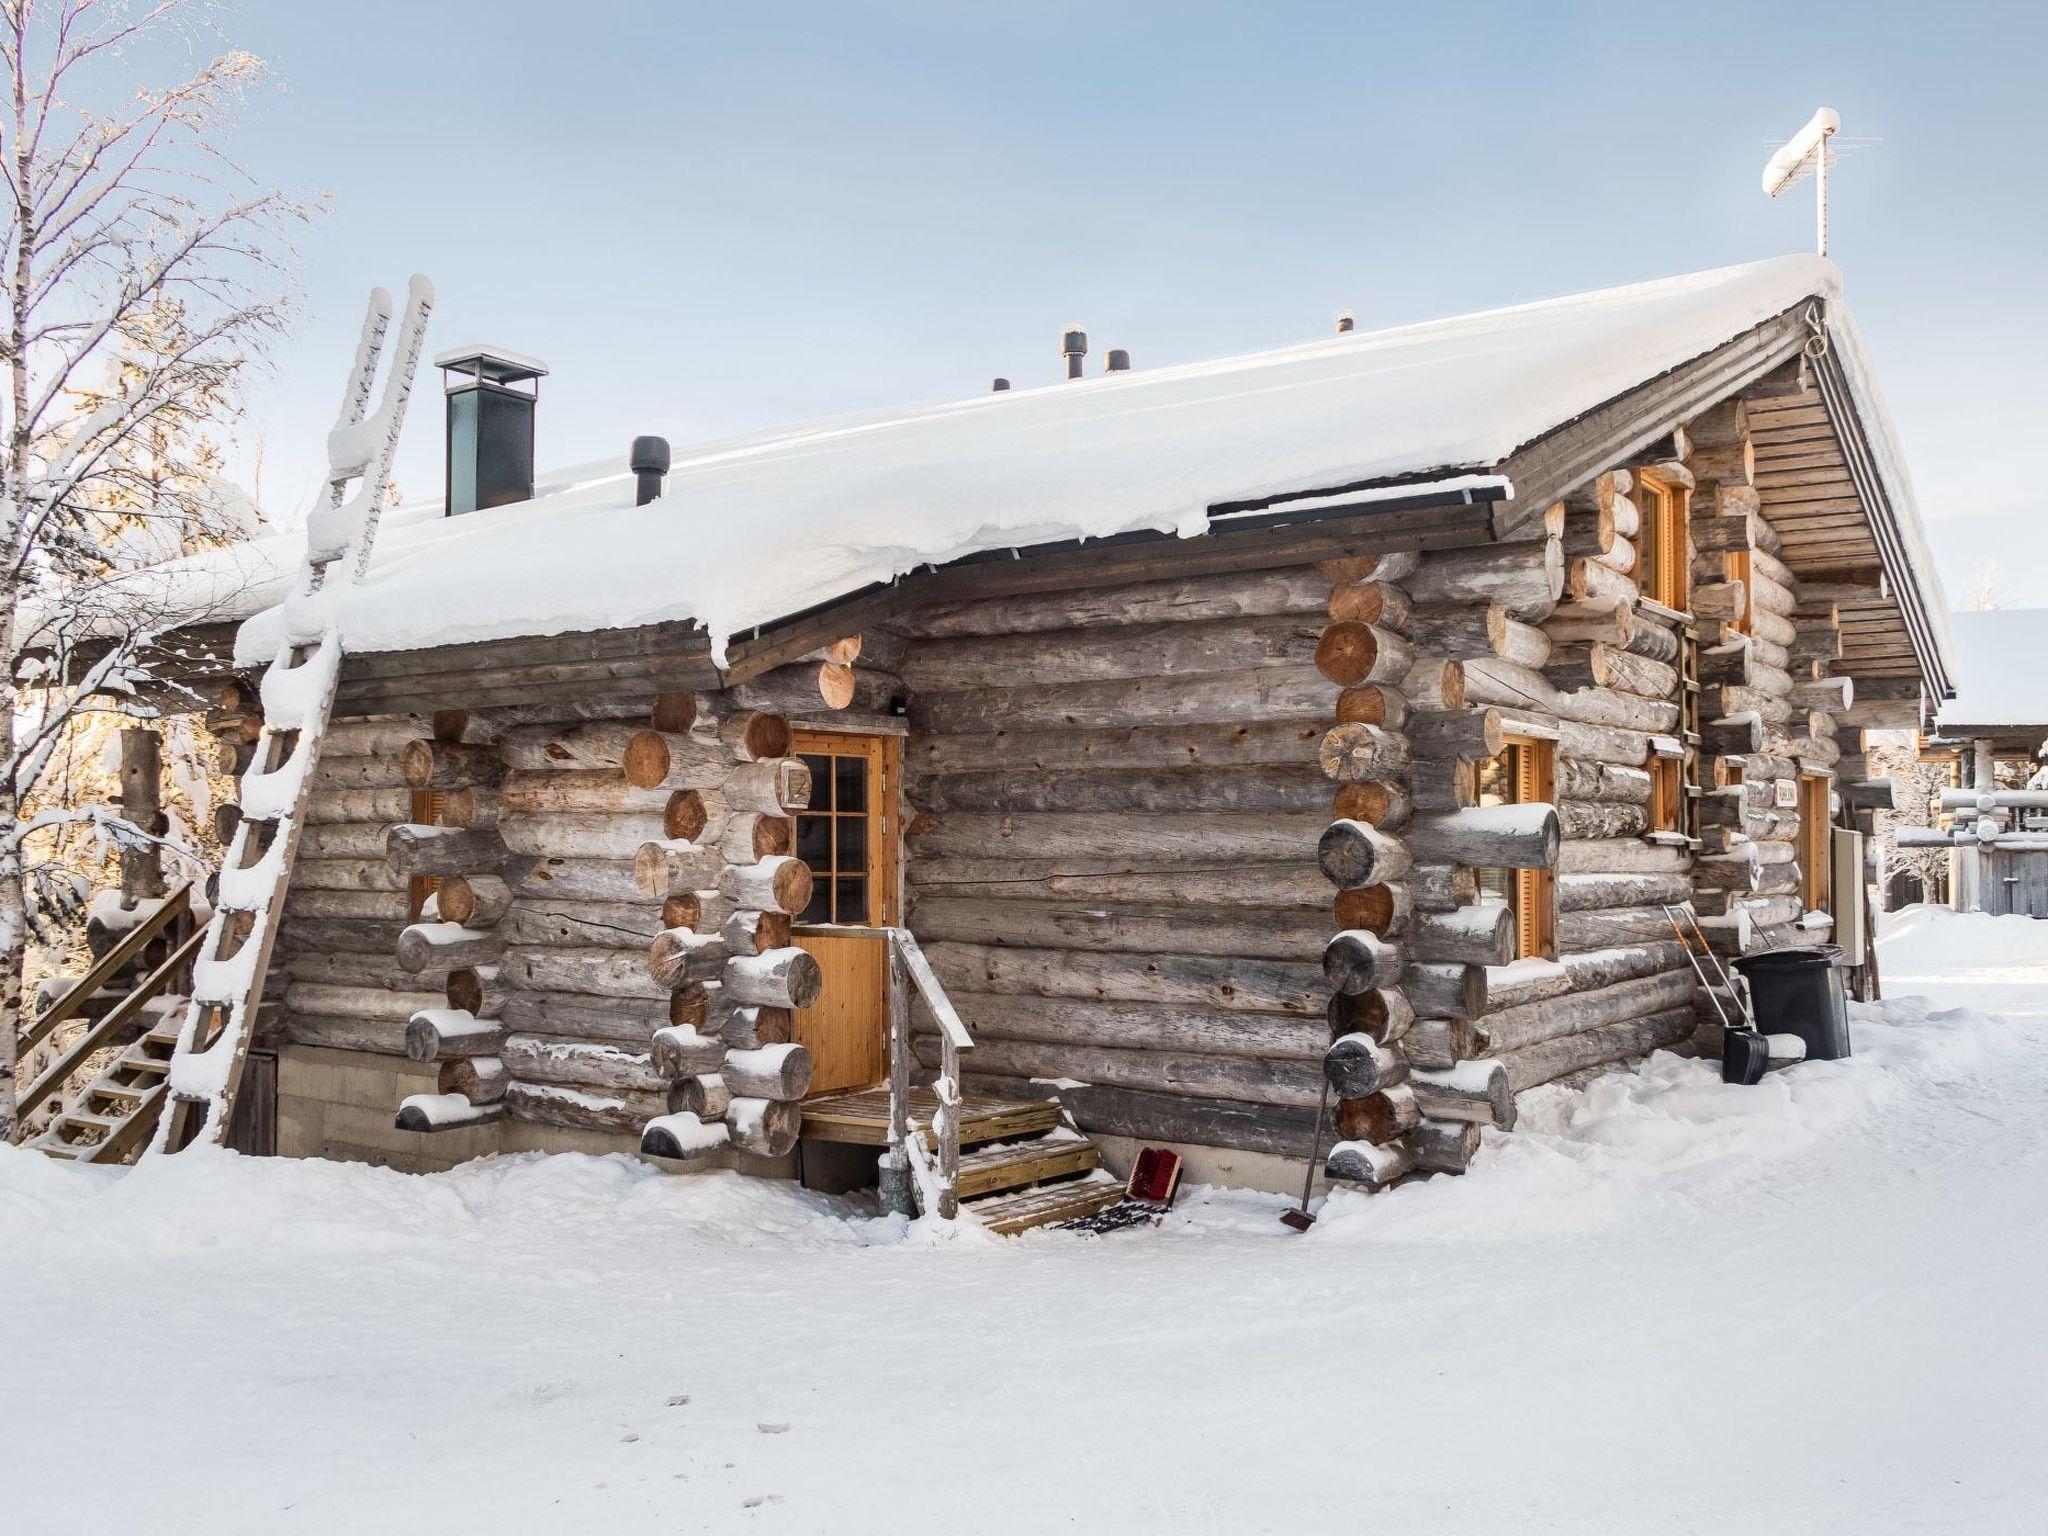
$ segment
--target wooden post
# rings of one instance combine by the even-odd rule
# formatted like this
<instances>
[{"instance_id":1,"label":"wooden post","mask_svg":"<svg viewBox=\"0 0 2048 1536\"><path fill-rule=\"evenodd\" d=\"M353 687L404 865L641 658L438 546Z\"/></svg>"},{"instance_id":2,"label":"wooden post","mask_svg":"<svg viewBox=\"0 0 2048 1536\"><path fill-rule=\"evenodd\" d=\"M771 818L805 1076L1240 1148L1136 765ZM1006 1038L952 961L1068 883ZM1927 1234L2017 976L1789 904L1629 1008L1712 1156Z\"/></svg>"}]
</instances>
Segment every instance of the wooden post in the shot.
<instances>
[{"instance_id":1,"label":"wooden post","mask_svg":"<svg viewBox=\"0 0 2048 1536\"><path fill-rule=\"evenodd\" d=\"M894 932L888 938L887 996L890 1034L890 1092L887 1149L881 1160L880 1186L882 1208L892 1213L915 1216L907 1147L911 1062L909 981Z\"/></svg>"},{"instance_id":2,"label":"wooden post","mask_svg":"<svg viewBox=\"0 0 2048 1536\"><path fill-rule=\"evenodd\" d=\"M120 734L119 798L123 817L144 832L159 837L166 830L161 804L161 749L159 733L148 727L124 728ZM160 845L153 843L122 843L119 852L121 894L125 905L144 898L159 898L166 894Z\"/></svg>"}]
</instances>

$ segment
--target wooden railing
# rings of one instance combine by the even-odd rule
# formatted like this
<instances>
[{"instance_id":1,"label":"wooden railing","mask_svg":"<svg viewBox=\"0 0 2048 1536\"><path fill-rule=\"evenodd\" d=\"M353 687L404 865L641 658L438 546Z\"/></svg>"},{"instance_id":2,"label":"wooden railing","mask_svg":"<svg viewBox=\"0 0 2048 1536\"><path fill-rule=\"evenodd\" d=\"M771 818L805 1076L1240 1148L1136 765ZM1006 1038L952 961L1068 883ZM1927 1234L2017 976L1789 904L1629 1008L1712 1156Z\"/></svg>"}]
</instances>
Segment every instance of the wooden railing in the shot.
<instances>
[{"instance_id":1,"label":"wooden railing","mask_svg":"<svg viewBox=\"0 0 2048 1536\"><path fill-rule=\"evenodd\" d=\"M914 1216L920 1208L949 1221L957 1217L962 1055L974 1049L974 1042L913 935L905 927L836 925L799 925L795 936L870 938L887 945L889 1029L889 1115L886 1150L881 1165L882 1204L889 1211ZM911 1111L911 1079L915 1064L911 1041L911 994L921 998L937 1026L941 1055L939 1075L932 1088L938 1104L928 1126L915 1123Z\"/></svg>"},{"instance_id":2,"label":"wooden railing","mask_svg":"<svg viewBox=\"0 0 2048 1536\"><path fill-rule=\"evenodd\" d=\"M137 1018L146 1003L163 992L170 981L181 974L196 950L204 929L196 929L175 943L169 956L60 1055L57 1061L17 1095L16 1135L24 1134L31 1111L61 1088L92 1053L110 1043ZM145 950L151 942L189 917L191 886L188 882L164 898L157 910L131 930L57 1001L20 1035L16 1060L24 1060L59 1027L77 1016L88 1001Z\"/></svg>"}]
</instances>

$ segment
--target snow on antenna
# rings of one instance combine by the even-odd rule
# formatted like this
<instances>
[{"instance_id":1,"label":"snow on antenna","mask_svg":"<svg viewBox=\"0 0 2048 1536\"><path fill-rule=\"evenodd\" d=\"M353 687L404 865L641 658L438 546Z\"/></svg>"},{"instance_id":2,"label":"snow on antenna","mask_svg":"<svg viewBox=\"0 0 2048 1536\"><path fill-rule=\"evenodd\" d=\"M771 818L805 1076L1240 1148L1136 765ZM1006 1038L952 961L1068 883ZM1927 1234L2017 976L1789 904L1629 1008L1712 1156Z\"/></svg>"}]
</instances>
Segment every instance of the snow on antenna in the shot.
<instances>
[{"instance_id":1,"label":"snow on antenna","mask_svg":"<svg viewBox=\"0 0 2048 1536\"><path fill-rule=\"evenodd\" d=\"M1815 176L1817 196L1817 238L1819 255L1826 256L1828 251L1828 210L1827 169L1829 158L1828 142L1840 129L1839 115L1832 109L1821 107L1797 133L1771 156L1764 169L1761 180L1764 193L1774 198L1799 181L1810 167Z\"/></svg>"}]
</instances>

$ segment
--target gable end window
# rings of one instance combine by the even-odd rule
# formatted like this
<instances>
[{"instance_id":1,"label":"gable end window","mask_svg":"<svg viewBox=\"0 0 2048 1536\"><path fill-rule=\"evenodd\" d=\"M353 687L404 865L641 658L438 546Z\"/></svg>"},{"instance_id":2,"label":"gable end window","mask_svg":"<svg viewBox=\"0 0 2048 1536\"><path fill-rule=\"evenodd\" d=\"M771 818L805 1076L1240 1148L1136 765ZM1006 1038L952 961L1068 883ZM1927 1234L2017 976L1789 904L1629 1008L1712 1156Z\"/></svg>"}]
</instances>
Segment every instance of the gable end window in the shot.
<instances>
[{"instance_id":1,"label":"gable end window","mask_svg":"<svg viewBox=\"0 0 2048 1536\"><path fill-rule=\"evenodd\" d=\"M1647 470L1637 475L1634 498L1639 517L1637 541L1637 584L1641 595L1674 610L1684 612L1690 605L1688 530L1689 494L1683 487Z\"/></svg>"}]
</instances>

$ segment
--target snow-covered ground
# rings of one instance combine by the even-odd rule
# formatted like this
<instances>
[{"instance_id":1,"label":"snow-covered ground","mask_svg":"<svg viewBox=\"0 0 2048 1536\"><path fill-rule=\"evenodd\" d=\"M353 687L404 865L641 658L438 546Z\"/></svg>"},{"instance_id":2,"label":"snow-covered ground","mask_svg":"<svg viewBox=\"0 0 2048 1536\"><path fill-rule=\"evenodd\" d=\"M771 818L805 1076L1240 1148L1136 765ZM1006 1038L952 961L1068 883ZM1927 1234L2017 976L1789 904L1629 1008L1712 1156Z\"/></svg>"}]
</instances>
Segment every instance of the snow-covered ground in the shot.
<instances>
[{"instance_id":1,"label":"snow-covered ground","mask_svg":"<svg viewBox=\"0 0 2048 1536\"><path fill-rule=\"evenodd\" d=\"M1742 1532L2040 1531L2048 1492L2048 1311L2038 1300L2048 1261L2048 924L1920 910L1895 920L1882 953L1893 1001L1858 1018L1854 1061L1808 1065L1744 1091L1669 1055L1582 1093L1549 1092L1471 1176L1370 1199L1339 1194L1306 1238L1279 1226L1277 1199L1198 1192L1153 1232L944 1241L791 1189L729 1177L665 1178L621 1158L505 1159L429 1178L330 1164L214 1158L108 1174L0 1155L0 1296L10 1380L0 1395L0 1530L92 1525L157 1532L892 1532Z\"/></svg>"}]
</instances>

